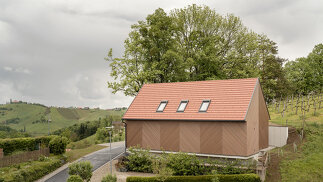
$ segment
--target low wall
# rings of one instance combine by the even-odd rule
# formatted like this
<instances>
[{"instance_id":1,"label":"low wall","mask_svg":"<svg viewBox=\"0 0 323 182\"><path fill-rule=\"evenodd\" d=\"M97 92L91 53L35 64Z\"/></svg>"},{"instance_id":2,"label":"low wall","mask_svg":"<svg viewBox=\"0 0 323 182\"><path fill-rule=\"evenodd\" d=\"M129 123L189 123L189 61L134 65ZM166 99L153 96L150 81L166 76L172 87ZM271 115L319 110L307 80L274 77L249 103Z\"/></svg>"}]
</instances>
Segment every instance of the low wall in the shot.
<instances>
[{"instance_id":1,"label":"low wall","mask_svg":"<svg viewBox=\"0 0 323 182\"><path fill-rule=\"evenodd\" d=\"M288 134L288 127L282 126L269 126L269 144L270 146L281 147L287 144Z\"/></svg>"}]
</instances>

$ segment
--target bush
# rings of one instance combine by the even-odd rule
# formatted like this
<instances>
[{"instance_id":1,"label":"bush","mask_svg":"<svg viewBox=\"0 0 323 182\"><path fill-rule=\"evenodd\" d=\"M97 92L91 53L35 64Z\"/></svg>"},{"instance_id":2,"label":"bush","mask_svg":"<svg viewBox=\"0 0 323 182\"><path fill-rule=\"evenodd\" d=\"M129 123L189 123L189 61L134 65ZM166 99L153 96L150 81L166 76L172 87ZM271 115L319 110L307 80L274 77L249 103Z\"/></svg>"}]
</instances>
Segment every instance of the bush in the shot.
<instances>
[{"instance_id":1,"label":"bush","mask_svg":"<svg viewBox=\"0 0 323 182\"><path fill-rule=\"evenodd\" d=\"M104 177L101 181L102 182L117 182L117 179L116 175L114 175L108 174L108 175Z\"/></svg>"},{"instance_id":2,"label":"bush","mask_svg":"<svg viewBox=\"0 0 323 182\"><path fill-rule=\"evenodd\" d=\"M52 136L42 136L44 137L27 138L23 138L5 139L0 139L0 148L3 148L3 151L5 155L8 155L14 153L12 152L21 151L32 151L38 149L38 145L40 144L45 147L48 147L50 140L54 137Z\"/></svg>"},{"instance_id":3,"label":"bush","mask_svg":"<svg viewBox=\"0 0 323 182\"><path fill-rule=\"evenodd\" d=\"M83 180L80 176L76 175L72 175L68 177L67 182L83 182Z\"/></svg>"},{"instance_id":4,"label":"bush","mask_svg":"<svg viewBox=\"0 0 323 182\"><path fill-rule=\"evenodd\" d=\"M109 133L107 129L103 127L104 128L98 128L96 132L96 139L100 141L105 141L106 143L106 139L109 137Z\"/></svg>"},{"instance_id":5,"label":"bush","mask_svg":"<svg viewBox=\"0 0 323 182\"><path fill-rule=\"evenodd\" d=\"M174 174L174 172L171 168L167 167L167 165L168 161L166 157L163 156L167 154L163 154L161 157L157 157L154 159L153 160L152 165L153 173L156 174L159 179L159 181L165 181L166 179Z\"/></svg>"},{"instance_id":6,"label":"bush","mask_svg":"<svg viewBox=\"0 0 323 182\"><path fill-rule=\"evenodd\" d=\"M17 165L17 169L5 174L2 174L4 181L11 182L18 182L22 181L26 182L30 182L34 181L55 170L62 165L61 160L57 158L51 158L51 159L45 162L36 161L32 162L28 162L28 165L20 167L23 164L27 164L25 163L19 164L19 168Z\"/></svg>"},{"instance_id":7,"label":"bush","mask_svg":"<svg viewBox=\"0 0 323 182\"><path fill-rule=\"evenodd\" d=\"M129 151L132 153L127 158L128 161L125 162L126 167L131 171L142 172L152 172L152 158L150 154L149 155L149 150L141 149L138 147L136 148L129 148Z\"/></svg>"},{"instance_id":8,"label":"bush","mask_svg":"<svg viewBox=\"0 0 323 182\"><path fill-rule=\"evenodd\" d=\"M164 181L167 182L211 182L215 179L217 178L220 182L261 182L261 181L258 175L254 174L236 174L234 175L215 175L195 176L173 176L169 177ZM129 182L159 182L159 181L158 177L127 177L126 181Z\"/></svg>"},{"instance_id":9,"label":"bush","mask_svg":"<svg viewBox=\"0 0 323 182\"><path fill-rule=\"evenodd\" d=\"M55 136L55 137L51 139L49 143L50 153L54 153L56 155L63 154L65 152L68 141L69 140L65 137Z\"/></svg>"},{"instance_id":10,"label":"bush","mask_svg":"<svg viewBox=\"0 0 323 182\"><path fill-rule=\"evenodd\" d=\"M190 175L194 175L194 176L198 175L202 175L206 173L206 166L202 164L200 160L194 155L189 155L185 153L180 153L174 154L170 153L172 154L168 154L168 161L167 166L171 169L172 169L174 173L173 174L177 176Z\"/></svg>"},{"instance_id":11,"label":"bush","mask_svg":"<svg viewBox=\"0 0 323 182\"><path fill-rule=\"evenodd\" d=\"M130 148L129 150L131 154L127 156L124 162L124 166L130 171L141 172L145 172L158 171L152 169L163 169L159 172L154 172L159 174L161 172L163 177L164 173L166 176L172 173L172 175L179 176L213 175L212 171L216 171L216 174L241 174L254 173L255 164L251 161L231 160L226 160L204 159L200 159L194 155L190 155L186 153L178 153L174 154L172 153L168 154L164 153L158 157L149 153L149 150L142 149L138 148ZM160 165L164 165L166 167L161 167Z\"/></svg>"},{"instance_id":12,"label":"bush","mask_svg":"<svg viewBox=\"0 0 323 182\"><path fill-rule=\"evenodd\" d=\"M73 163L68 166L69 168L69 175L79 175L82 179L86 181L90 181L90 180L92 176L92 171L93 167L89 161L80 161L82 162L74 163Z\"/></svg>"}]
</instances>

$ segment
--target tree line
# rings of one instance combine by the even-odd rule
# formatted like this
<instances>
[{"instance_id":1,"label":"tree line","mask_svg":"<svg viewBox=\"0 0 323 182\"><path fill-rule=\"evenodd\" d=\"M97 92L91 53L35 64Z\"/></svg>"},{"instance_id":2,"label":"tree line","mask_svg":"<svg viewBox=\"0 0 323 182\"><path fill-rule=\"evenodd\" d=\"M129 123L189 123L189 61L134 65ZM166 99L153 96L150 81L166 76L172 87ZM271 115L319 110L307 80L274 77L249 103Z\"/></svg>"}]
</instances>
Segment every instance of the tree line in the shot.
<instances>
[{"instance_id":1,"label":"tree line","mask_svg":"<svg viewBox=\"0 0 323 182\"><path fill-rule=\"evenodd\" d=\"M68 138L73 142L81 140L90 136L96 133L99 128L107 127L108 126L112 126L112 121L119 121L121 120L121 116L117 115L110 115L104 118L99 118L98 120L92 121L88 121L83 123L77 124L75 124L71 126L57 130L52 134L57 135L63 136Z\"/></svg>"},{"instance_id":2,"label":"tree line","mask_svg":"<svg viewBox=\"0 0 323 182\"><path fill-rule=\"evenodd\" d=\"M264 34L257 34L245 26L240 19L232 14L221 15L207 6L192 5L178 9L174 9L167 13L161 8L157 9L154 13L147 16L145 20L131 26L131 31L124 43L124 54L120 57L113 57L112 48L105 59L109 62L112 69L110 76L115 80L108 82L108 87L113 89L114 93L120 91L129 96L135 96L144 83L157 83L222 79L227 79L259 77L267 103L276 97L283 96L294 93L307 92L322 90L322 74L323 44L317 45L307 58L300 58L295 61L288 61L278 56L278 46Z\"/></svg>"}]
</instances>

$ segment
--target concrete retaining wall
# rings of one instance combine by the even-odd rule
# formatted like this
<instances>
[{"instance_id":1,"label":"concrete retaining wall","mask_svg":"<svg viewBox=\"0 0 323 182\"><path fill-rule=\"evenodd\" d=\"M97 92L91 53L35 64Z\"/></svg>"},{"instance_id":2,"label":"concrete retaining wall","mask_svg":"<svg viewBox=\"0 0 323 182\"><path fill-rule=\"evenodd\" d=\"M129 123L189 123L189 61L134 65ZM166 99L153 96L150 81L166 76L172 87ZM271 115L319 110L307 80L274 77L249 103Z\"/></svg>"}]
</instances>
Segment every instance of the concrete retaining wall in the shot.
<instances>
[{"instance_id":1,"label":"concrete retaining wall","mask_svg":"<svg viewBox=\"0 0 323 182\"><path fill-rule=\"evenodd\" d=\"M288 132L288 127L280 126L269 126L269 144L270 146L281 147L287 144Z\"/></svg>"}]
</instances>

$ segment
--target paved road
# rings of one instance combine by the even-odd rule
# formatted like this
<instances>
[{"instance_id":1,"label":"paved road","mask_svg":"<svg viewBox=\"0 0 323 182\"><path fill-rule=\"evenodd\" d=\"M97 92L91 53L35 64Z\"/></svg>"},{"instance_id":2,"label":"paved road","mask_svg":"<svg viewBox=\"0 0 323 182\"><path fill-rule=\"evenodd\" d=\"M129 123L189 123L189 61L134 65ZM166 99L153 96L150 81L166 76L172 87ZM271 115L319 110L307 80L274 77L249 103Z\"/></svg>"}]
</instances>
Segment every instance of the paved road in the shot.
<instances>
[{"instance_id":1,"label":"paved road","mask_svg":"<svg viewBox=\"0 0 323 182\"><path fill-rule=\"evenodd\" d=\"M90 161L93 166L93 171L97 169L109 161L109 148L105 148L91 154L87 156L82 158L81 161L85 161L86 160ZM68 168L65 168L65 169L45 181L48 182L66 182L66 181L68 177ZM125 149L124 146L120 146L111 149L112 156L111 157L112 159L118 155L124 152Z\"/></svg>"}]
</instances>

